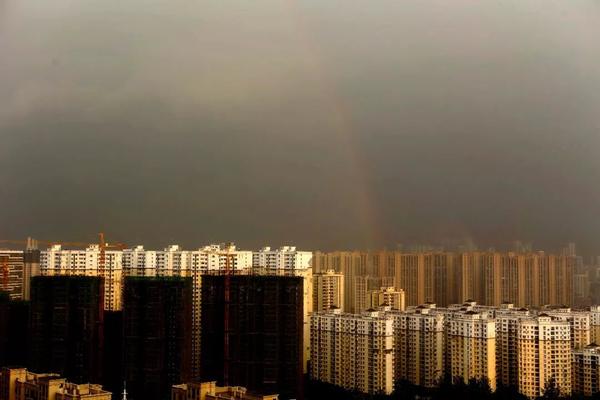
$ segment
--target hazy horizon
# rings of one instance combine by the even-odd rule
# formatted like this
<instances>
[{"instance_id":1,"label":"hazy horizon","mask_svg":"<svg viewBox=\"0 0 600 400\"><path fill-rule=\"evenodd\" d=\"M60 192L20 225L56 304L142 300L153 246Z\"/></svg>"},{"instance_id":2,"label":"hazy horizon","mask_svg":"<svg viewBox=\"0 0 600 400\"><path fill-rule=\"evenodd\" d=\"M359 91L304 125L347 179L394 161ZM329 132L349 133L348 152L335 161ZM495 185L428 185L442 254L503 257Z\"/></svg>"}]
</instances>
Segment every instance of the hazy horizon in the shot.
<instances>
[{"instance_id":1,"label":"hazy horizon","mask_svg":"<svg viewBox=\"0 0 600 400\"><path fill-rule=\"evenodd\" d=\"M600 255L600 219L596 218L600 196L600 51L600 3L589 0L570 1L538 0L491 2L414 0L369 2L327 1L162 1L0 0L0 239L20 239L30 236L44 240L93 241L101 230L109 240L160 248L175 242L187 248L214 242L236 241L243 249L292 244L302 249L395 248L397 243L474 243L481 247L507 248L514 239L532 243L535 249L555 250L574 241L584 255Z\"/></svg>"}]
</instances>

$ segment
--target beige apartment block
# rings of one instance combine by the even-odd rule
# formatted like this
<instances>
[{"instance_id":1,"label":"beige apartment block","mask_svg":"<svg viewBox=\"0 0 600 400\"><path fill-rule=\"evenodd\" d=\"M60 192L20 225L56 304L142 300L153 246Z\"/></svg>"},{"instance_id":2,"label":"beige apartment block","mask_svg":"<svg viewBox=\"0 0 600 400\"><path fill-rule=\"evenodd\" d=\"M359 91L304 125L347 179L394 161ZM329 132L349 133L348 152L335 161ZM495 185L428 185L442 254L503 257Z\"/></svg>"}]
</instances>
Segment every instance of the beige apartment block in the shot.
<instances>
[{"instance_id":1,"label":"beige apartment block","mask_svg":"<svg viewBox=\"0 0 600 400\"><path fill-rule=\"evenodd\" d=\"M384 305L389 306L391 309L396 310L404 311L406 307L405 306L405 294L403 290L396 290L392 285L387 287L381 287L379 290L369 291L368 296L368 308L377 308Z\"/></svg>"},{"instance_id":2,"label":"beige apartment block","mask_svg":"<svg viewBox=\"0 0 600 400\"><path fill-rule=\"evenodd\" d=\"M568 307L546 307L541 311L547 314L554 319L565 321L569 323L571 334L571 348L576 349L584 348L591 343L592 331L592 313L588 311L573 310Z\"/></svg>"},{"instance_id":3,"label":"beige apartment block","mask_svg":"<svg viewBox=\"0 0 600 400\"><path fill-rule=\"evenodd\" d=\"M341 273L337 273L333 270L328 270L324 273L319 273L313 274L313 307L315 311L325 311L333 307L339 308L343 310L344 296L344 277Z\"/></svg>"},{"instance_id":4,"label":"beige apartment block","mask_svg":"<svg viewBox=\"0 0 600 400\"><path fill-rule=\"evenodd\" d=\"M487 379L491 390L496 390L496 336L495 320L486 313L469 310L454 312L446 325L447 329L446 336L446 351L448 355L448 364L445 368L453 380L462 379L466 384L472 379Z\"/></svg>"},{"instance_id":5,"label":"beige apartment block","mask_svg":"<svg viewBox=\"0 0 600 400\"><path fill-rule=\"evenodd\" d=\"M381 303L377 304L372 302L371 293L375 291L379 291L382 287L393 287L393 278L389 277L363 276L357 276L355 279L355 283L354 287L355 293L353 297L354 301L353 310L354 313L361 313L371 308L376 308L383 304Z\"/></svg>"},{"instance_id":6,"label":"beige apartment block","mask_svg":"<svg viewBox=\"0 0 600 400\"><path fill-rule=\"evenodd\" d=\"M348 390L354 390L369 394L390 394L393 389L393 318L381 311L369 311L359 315L355 314L344 314L338 308L327 311L313 313L311 320L311 364L310 375L313 379L339 386Z\"/></svg>"},{"instance_id":7,"label":"beige apartment block","mask_svg":"<svg viewBox=\"0 0 600 400\"><path fill-rule=\"evenodd\" d=\"M94 244L89 246L84 250L73 250L63 249L61 245L55 245L41 252L40 259L40 271L41 275L52 276L62 275L73 276L98 276L104 278L104 308L111 311L120 310L122 307L121 301L123 278L123 251L106 250L103 269L101 269L101 253L99 245Z\"/></svg>"},{"instance_id":8,"label":"beige apartment block","mask_svg":"<svg viewBox=\"0 0 600 400\"><path fill-rule=\"evenodd\" d=\"M584 348L573 351L572 366L572 392L574 395L593 396L600 391L600 346L596 345L591 345Z\"/></svg>"},{"instance_id":9,"label":"beige apartment block","mask_svg":"<svg viewBox=\"0 0 600 400\"><path fill-rule=\"evenodd\" d=\"M444 346L444 315L431 312L432 308L424 305L412 309L406 312L391 311L387 314L393 318L394 330L394 381L404 380L416 385L428 388L435 388L439 383L443 374Z\"/></svg>"},{"instance_id":10,"label":"beige apartment block","mask_svg":"<svg viewBox=\"0 0 600 400\"><path fill-rule=\"evenodd\" d=\"M590 339L591 343L600 344L600 305L594 305L589 307L590 317Z\"/></svg>"},{"instance_id":11,"label":"beige apartment block","mask_svg":"<svg viewBox=\"0 0 600 400\"><path fill-rule=\"evenodd\" d=\"M216 385L216 382L213 381L209 382L195 382L173 385L171 393L171 400L278 400L278 394L264 395L251 393L247 392L246 388L237 386L231 386L221 387Z\"/></svg>"},{"instance_id":12,"label":"beige apartment block","mask_svg":"<svg viewBox=\"0 0 600 400\"><path fill-rule=\"evenodd\" d=\"M524 308L514 308L509 304L504 305L505 312L496 314L496 349L497 371L497 383L506 386L518 387L518 381L519 377L518 368L518 348L517 331L521 320L531 318L530 312Z\"/></svg>"},{"instance_id":13,"label":"beige apartment block","mask_svg":"<svg viewBox=\"0 0 600 400\"><path fill-rule=\"evenodd\" d=\"M535 398L543 394L547 384L553 379L560 389L562 395L571 395L571 335L569 323L562 320L555 319L543 313L537 316L518 321L517 337L518 383L519 392L531 398Z\"/></svg>"}]
</instances>

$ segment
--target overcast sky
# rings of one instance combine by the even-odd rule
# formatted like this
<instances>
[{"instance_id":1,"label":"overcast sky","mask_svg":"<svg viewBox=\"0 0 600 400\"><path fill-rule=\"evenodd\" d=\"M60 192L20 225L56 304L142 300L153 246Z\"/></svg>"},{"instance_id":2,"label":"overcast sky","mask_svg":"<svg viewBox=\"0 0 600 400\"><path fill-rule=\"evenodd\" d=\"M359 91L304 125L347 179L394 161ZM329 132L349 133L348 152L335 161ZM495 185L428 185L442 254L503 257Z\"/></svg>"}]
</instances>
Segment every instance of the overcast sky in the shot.
<instances>
[{"instance_id":1,"label":"overcast sky","mask_svg":"<svg viewBox=\"0 0 600 400\"><path fill-rule=\"evenodd\" d=\"M571 240L590 254L600 254L600 1L488 0L376 0L245 1L153 0L0 0L0 239L15 239L30 235L44 240L93 240L102 229L109 239L158 248L174 242L192 248L214 241L234 241L246 248L294 243L305 249L392 248L398 243L455 243L470 240L482 246L504 247L514 239L533 243L535 248L553 249Z\"/></svg>"}]
</instances>

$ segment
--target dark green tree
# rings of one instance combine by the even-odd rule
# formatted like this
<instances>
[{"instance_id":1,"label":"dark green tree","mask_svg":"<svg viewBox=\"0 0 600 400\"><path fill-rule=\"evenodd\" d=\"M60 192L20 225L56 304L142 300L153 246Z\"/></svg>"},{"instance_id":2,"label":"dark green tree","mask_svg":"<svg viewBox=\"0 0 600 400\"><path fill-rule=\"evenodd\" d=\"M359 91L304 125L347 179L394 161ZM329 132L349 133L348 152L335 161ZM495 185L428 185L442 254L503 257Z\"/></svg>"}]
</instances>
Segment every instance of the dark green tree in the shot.
<instances>
[{"instance_id":1,"label":"dark green tree","mask_svg":"<svg viewBox=\"0 0 600 400\"><path fill-rule=\"evenodd\" d=\"M552 400L561 398L561 395L560 388L554 377L552 377L546 382L545 386L543 390L543 395L539 398L542 399L548 399Z\"/></svg>"}]
</instances>

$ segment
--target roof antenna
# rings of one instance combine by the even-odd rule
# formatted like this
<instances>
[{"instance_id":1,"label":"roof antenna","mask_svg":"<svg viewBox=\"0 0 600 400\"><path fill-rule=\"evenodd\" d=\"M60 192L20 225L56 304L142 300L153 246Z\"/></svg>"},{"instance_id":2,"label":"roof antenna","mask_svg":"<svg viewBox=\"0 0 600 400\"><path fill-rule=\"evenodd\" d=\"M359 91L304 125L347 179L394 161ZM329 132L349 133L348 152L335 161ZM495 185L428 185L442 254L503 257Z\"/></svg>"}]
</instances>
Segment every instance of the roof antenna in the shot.
<instances>
[{"instance_id":1,"label":"roof antenna","mask_svg":"<svg viewBox=\"0 0 600 400\"><path fill-rule=\"evenodd\" d=\"M122 394L122 399L120 400L127 400L126 382L127 381L124 381L124 388Z\"/></svg>"}]
</instances>

